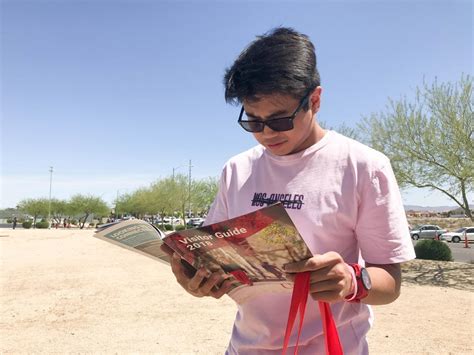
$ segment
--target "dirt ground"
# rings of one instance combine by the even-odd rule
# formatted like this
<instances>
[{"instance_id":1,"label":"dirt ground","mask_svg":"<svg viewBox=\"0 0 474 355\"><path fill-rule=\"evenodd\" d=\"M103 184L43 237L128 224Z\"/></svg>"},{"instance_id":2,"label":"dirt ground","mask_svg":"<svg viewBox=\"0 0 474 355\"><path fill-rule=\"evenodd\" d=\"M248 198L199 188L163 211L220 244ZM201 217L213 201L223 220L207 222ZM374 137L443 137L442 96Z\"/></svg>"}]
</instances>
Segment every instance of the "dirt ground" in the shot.
<instances>
[{"instance_id":1,"label":"dirt ground","mask_svg":"<svg viewBox=\"0 0 474 355\"><path fill-rule=\"evenodd\" d=\"M92 237L93 231L63 230L18 230L0 229L0 354L49 353L90 353L223 354L229 338L236 308L230 299L196 299L184 293L176 283L167 265ZM372 354L472 354L474 341L473 313L474 264L431 262L416 260L405 265L402 295L394 304L374 307L376 321L368 337Z\"/></svg>"}]
</instances>

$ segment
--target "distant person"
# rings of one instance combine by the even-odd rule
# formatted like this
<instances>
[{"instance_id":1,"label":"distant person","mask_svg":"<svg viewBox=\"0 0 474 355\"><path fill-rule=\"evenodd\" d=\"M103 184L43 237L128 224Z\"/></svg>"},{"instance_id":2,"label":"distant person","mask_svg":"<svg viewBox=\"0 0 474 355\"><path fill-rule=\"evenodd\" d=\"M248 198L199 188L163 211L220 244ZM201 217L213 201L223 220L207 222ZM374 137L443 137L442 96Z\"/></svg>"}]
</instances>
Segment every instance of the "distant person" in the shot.
<instances>
[{"instance_id":1,"label":"distant person","mask_svg":"<svg viewBox=\"0 0 474 355\"><path fill-rule=\"evenodd\" d=\"M67 220L65 217L63 220L63 228L66 229L67 227Z\"/></svg>"},{"instance_id":2,"label":"distant person","mask_svg":"<svg viewBox=\"0 0 474 355\"><path fill-rule=\"evenodd\" d=\"M299 342L299 353L304 354L325 354L325 346L322 322L317 301L329 302L345 354L368 354L366 335L374 321L370 305L388 304L396 300L400 293L401 279L401 264L415 257L400 193L389 159L381 153L336 132L322 128L315 119L322 102L322 89L316 63L315 47L308 37L290 28L277 28L267 34L260 36L242 51L231 67L226 72L224 79L226 101L242 104L237 123L255 138L258 145L230 159L223 169L218 193L206 219L206 225L243 215L266 205L281 201L313 254L310 259L285 265L286 278L293 279L296 273L310 272L310 296ZM270 355L281 354L291 294L273 294L269 293L239 304L226 354L251 354ZM178 256L171 257L172 270L179 284L190 294L197 297L209 296L219 298L230 290L231 284L214 273L210 275L200 272L191 277L187 276ZM364 93L364 83L350 83L354 95ZM296 336L289 342L288 353L295 353ZM232 296L237 302L239 290L235 290ZM353 67L345 69L348 74L352 71Z\"/></svg>"},{"instance_id":3,"label":"distant person","mask_svg":"<svg viewBox=\"0 0 474 355\"><path fill-rule=\"evenodd\" d=\"M13 223L12 227L14 231L15 230L17 225L17 217L14 217L12 223Z\"/></svg>"}]
</instances>

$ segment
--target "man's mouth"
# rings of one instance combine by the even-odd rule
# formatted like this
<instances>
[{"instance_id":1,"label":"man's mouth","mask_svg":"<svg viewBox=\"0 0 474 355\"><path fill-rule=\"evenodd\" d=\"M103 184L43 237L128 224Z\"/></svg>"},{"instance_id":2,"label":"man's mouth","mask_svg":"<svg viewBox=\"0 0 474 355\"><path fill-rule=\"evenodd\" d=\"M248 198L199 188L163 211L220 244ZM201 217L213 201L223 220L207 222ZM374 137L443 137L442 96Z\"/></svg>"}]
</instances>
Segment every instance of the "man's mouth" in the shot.
<instances>
[{"instance_id":1,"label":"man's mouth","mask_svg":"<svg viewBox=\"0 0 474 355\"><path fill-rule=\"evenodd\" d=\"M278 142L276 143L267 143L267 146L270 148L276 148L284 144L284 142Z\"/></svg>"}]
</instances>

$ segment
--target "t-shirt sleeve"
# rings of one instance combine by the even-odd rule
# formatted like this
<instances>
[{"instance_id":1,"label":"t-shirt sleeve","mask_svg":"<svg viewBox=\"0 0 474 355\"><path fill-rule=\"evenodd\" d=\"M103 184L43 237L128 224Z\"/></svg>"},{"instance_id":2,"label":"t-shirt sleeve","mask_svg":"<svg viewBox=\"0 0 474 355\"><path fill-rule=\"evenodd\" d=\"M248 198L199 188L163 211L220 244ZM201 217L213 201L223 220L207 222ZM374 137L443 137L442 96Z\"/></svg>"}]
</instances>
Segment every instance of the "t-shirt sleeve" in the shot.
<instances>
[{"instance_id":1,"label":"t-shirt sleeve","mask_svg":"<svg viewBox=\"0 0 474 355\"><path fill-rule=\"evenodd\" d=\"M373 169L362 184L359 195L360 196L357 223L355 230L361 252L362 258L369 263L382 264L398 263L410 260L415 258L414 250L398 185L389 161L386 157L381 168Z\"/></svg>"},{"instance_id":2,"label":"t-shirt sleeve","mask_svg":"<svg viewBox=\"0 0 474 355\"><path fill-rule=\"evenodd\" d=\"M208 225L220 222L229 219L228 215L227 194L227 190L228 190L226 182L226 168L222 172L219 183L219 186L217 194L211 206L205 221L203 225Z\"/></svg>"}]
</instances>

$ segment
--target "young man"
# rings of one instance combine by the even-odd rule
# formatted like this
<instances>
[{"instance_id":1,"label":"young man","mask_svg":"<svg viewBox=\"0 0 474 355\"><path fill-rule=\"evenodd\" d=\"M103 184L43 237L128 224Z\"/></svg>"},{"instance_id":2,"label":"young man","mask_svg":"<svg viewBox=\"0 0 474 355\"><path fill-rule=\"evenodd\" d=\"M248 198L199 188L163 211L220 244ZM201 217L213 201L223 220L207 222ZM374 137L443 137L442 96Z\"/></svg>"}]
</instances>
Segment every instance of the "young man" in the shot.
<instances>
[{"instance_id":1,"label":"young man","mask_svg":"<svg viewBox=\"0 0 474 355\"><path fill-rule=\"evenodd\" d=\"M227 102L242 103L238 124L253 134L259 145L230 159L223 170L218 194L206 220L208 224L235 217L258 209L265 205L281 200L314 256L307 260L287 265L285 270L291 280L296 272L311 271L310 297L299 345L299 354L324 354L324 340L317 300L330 302L332 311L345 354L367 354L368 348L365 337L372 322L371 305L387 304L399 297L401 280L400 263L415 258L399 190L388 159L381 153L332 131L323 130L314 118L320 107L322 90L317 69L314 46L306 36L287 28L278 28L254 41L240 55L225 75L225 94ZM239 305L227 354L277 354L281 352L291 294L268 294ZM188 277L178 256L172 257L172 269L178 281L185 290L196 297L209 296L219 298L229 290L228 280L223 282L216 274L206 275L205 270L200 270L192 277ZM293 337L289 349L292 353L295 340Z\"/></svg>"}]
</instances>

